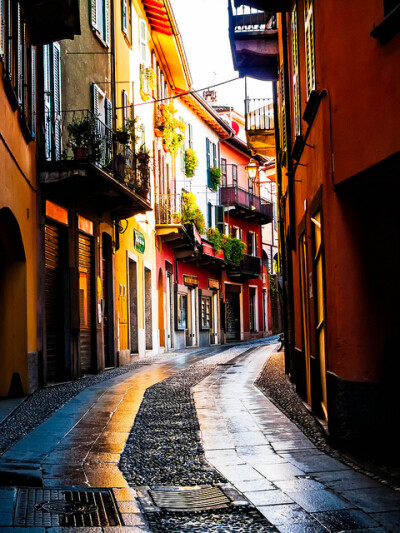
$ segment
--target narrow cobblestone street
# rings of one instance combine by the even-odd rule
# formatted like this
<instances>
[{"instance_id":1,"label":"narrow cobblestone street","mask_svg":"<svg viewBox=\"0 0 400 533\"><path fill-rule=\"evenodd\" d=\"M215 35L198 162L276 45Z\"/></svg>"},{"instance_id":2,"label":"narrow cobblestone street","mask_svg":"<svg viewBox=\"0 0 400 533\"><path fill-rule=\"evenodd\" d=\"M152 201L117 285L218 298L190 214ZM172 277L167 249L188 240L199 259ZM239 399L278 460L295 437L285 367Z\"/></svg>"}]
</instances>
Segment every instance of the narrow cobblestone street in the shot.
<instances>
[{"instance_id":1,"label":"narrow cobblestone street","mask_svg":"<svg viewBox=\"0 0 400 533\"><path fill-rule=\"evenodd\" d=\"M128 371L87 386L6 450L0 460L0 532L29 530L39 533L75 530L93 532L143 531L162 532L311 532L367 531L374 533L399 531L400 494L320 451L254 384L268 358L277 350L276 338L245 344L222 346L212 350L186 350L155 361L148 359L136 364ZM203 504L191 494L219 489L219 503L213 507L210 495ZM24 403L10 414L18 428L18 413L23 411ZM104 510L100 512L98 502L92 498L103 497ZM0 427L3 434L10 418L6 418Z\"/></svg>"}]
</instances>

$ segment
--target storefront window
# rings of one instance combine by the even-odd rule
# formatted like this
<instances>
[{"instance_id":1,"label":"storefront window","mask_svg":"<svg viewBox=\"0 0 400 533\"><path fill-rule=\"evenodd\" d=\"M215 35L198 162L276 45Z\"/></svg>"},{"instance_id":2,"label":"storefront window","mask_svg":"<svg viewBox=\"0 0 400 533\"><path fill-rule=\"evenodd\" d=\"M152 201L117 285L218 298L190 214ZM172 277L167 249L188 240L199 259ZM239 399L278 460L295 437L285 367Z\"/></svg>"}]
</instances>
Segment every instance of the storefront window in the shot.
<instances>
[{"instance_id":1,"label":"storefront window","mask_svg":"<svg viewBox=\"0 0 400 533\"><path fill-rule=\"evenodd\" d=\"M202 296L201 301L201 325L202 329L210 329L211 327L211 297L207 296Z\"/></svg>"},{"instance_id":2,"label":"storefront window","mask_svg":"<svg viewBox=\"0 0 400 533\"><path fill-rule=\"evenodd\" d=\"M177 298L177 329L187 329L187 294L182 294L178 293Z\"/></svg>"}]
</instances>

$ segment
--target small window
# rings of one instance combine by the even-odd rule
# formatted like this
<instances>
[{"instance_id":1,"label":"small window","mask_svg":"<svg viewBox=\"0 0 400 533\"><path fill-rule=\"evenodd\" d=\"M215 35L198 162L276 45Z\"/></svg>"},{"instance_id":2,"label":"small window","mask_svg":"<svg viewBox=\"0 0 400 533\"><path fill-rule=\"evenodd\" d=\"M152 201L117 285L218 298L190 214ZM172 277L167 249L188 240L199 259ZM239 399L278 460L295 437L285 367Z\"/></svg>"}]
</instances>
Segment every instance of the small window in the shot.
<instances>
[{"instance_id":1,"label":"small window","mask_svg":"<svg viewBox=\"0 0 400 533\"><path fill-rule=\"evenodd\" d=\"M227 160L223 158L221 158L221 184L222 186L226 186L227 184Z\"/></svg>"},{"instance_id":2,"label":"small window","mask_svg":"<svg viewBox=\"0 0 400 533\"><path fill-rule=\"evenodd\" d=\"M109 0L90 0L89 7L90 5L90 24L93 29L97 31L98 35L105 43L108 47L110 40L109 15Z\"/></svg>"},{"instance_id":3,"label":"small window","mask_svg":"<svg viewBox=\"0 0 400 533\"><path fill-rule=\"evenodd\" d=\"M178 330L182 330L187 329L187 294L183 294L179 293L177 295L177 328Z\"/></svg>"},{"instance_id":4,"label":"small window","mask_svg":"<svg viewBox=\"0 0 400 533\"><path fill-rule=\"evenodd\" d=\"M123 32L127 35L128 31L128 13L127 0L121 0L121 28Z\"/></svg>"},{"instance_id":5,"label":"small window","mask_svg":"<svg viewBox=\"0 0 400 533\"><path fill-rule=\"evenodd\" d=\"M123 116L123 127L127 127L129 119L129 106L128 95L127 91L123 90L122 93Z\"/></svg>"},{"instance_id":6,"label":"small window","mask_svg":"<svg viewBox=\"0 0 400 533\"><path fill-rule=\"evenodd\" d=\"M233 186L237 186L238 177L238 173L237 166L233 164L232 167L232 184Z\"/></svg>"},{"instance_id":7,"label":"small window","mask_svg":"<svg viewBox=\"0 0 400 533\"><path fill-rule=\"evenodd\" d=\"M201 328L204 329L211 329L211 297L209 296L202 296L201 299Z\"/></svg>"},{"instance_id":8,"label":"small window","mask_svg":"<svg viewBox=\"0 0 400 533\"><path fill-rule=\"evenodd\" d=\"M146 23L143 19L139 19L139 40L140 56L140 60L144 63L148 62L147 61L147 32Z\"/></svg>"}]
</instances>

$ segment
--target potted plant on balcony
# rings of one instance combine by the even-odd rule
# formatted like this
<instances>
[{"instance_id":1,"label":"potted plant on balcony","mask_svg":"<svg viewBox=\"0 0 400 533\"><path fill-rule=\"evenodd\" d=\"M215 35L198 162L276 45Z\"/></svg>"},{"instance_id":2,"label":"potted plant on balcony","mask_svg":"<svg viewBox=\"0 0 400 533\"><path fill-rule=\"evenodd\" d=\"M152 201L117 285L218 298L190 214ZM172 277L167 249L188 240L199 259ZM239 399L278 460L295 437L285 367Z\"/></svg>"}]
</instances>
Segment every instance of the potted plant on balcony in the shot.
<instances>
[{"instance_id":1,"label":"potted plant on balcony","mask_svg":"<svg viewBox=\"0 0 400 533\"><path fill-rule=\"evenodd\" d=\"M221 250L223 243L223 239L224 237L217 228L209 228L207 231L207 237L208 241L212 244L214 252L217 253Z\"/></svg>"},{"instance_id":2,"label":"potted plant on balcony","mask_svg":"<svg viewBox=\"0 0 400 533\"><path fill-rule=\"evenodd\" d=\"M196 154L196 153L193 149L189 148L188 147L185 151L185 167L184 171L187 178L192 178L198 165L198 160Z\"/></svg>"},{"instance_id":3,"label":"potted plant on balcony","mask_svg":"<svg viewBox=\"0 0 400 533\"><path fill-rule=\"evenodd\" d=\"M115 137L116 141L120 143L125 145L129 143L130 137L129 126L128 124L124 124L122 128L117 128L114 133L115 133Z\"/></svg>"},{"instance_id":4,"label":"potted plant on balcony","mask_svg":"<svg viewBox=\"0 0 400 533\"><path fill-rule=\"evenodd\" d=\"M151 96L153 89L154 91L156 77L154 69L150 67L145 67L145 64L140 64L140 94L143 101L147 101Z\"/></svg>"},{"instance_id":5,"label":"potted plant on balcony","mask_svg":"<svg viewBox=\"0 0 400 533\"><path fill-rule=\"evenodd\" d=\"M216 167L211 167L210 170L210 187L213 191L217 191L221 181L221 172L220 168Z\"/></svg>"},{"instance_id":6,"label":"potted plant on balcony","mask_svg":"<svg viewBox=\"0 0 400 533\"><path fill-rule=\"evenodd\" d=\"M68 135L68 145L73 151L75 160L86 160L90 159L96 162L101 159L102 151L102 138L96 131L96 118L90 115L86 115L82 119L74 118L72 122L67 125Z\"/></svg>"},{"instance_id":7,"label":"potted plant on balcony","mask_svg":"<svg viewBox=\"0 0 400 533\"><path fill-rule=\"evenodd\" d=\"M171 214L171 218L173 223L175 224L179 224L181 221L181 214L179 212L175 212Z\"/></svg>"},{"instance_id":8,"label":"potted plant on balcony","mask_svg":"<svg viewBox=\"0 0 400 533\"><path fill-rule=\"evenodd\" d=\"M167 104L160 105L160 110L161 116L159 117L159 121L162 128L163 144L164 150L174 156L175 156L184 139L184 134L185 124L182 120L177 119L175 115L177 110L174 107L172 103Z\"/></svg>"},{"instance_id":9,"label":"potted plant on balcony","mask_svg":"<svg viewBox=\"0 0 400 533\"><path fill-rule=\"evenodd\" d=\"M230 263L238 267L243 258L244 254L245 247L245 243L239 239L230 237L228 236L224 236L222 247L224 252L225 260L225 264Z\"/></svg>"},{"instance_id":10,"label":"potted plant on balcony","mask_svg":"<svg viewBox=\"0 0 400 533\"><path fill-rule=\"evenodd\" d=\"M187 225L195 224L200 234L204 234L205 230L205 224L204 217L199 208L197 204L196 196L190 192L182 193L181 221L181 223Z\"/></svg>"}]
</instances>

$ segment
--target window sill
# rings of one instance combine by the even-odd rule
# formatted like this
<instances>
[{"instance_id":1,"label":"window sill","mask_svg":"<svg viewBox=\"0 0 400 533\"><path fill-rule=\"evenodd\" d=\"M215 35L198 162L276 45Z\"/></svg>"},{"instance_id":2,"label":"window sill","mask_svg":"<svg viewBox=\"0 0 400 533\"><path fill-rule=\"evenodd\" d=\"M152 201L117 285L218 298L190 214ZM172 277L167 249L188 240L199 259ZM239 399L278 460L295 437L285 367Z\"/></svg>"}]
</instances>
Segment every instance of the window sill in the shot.
<instances>
[{"instance_id":1,"label":"window sill","mask_svg":"<svg viewBox=\"0 0 400 533\"><path fill-rule=\"evenodd\" d=\"M95 28L92 27L92 30L94 34L97 39L105 48L109 48L109 46L103 38L99 31Z\"/></svg>"},{"instance_id":2,"label":"window sill","mask_svg":"<svg viewBox=\"0 0 400 533\"><path fill-rule=\"evenodd\" d=\"M370 35L374 38L378 39L381 44L385 44L391 40L400 30L400 5L398 5L384 18L382 22L371 31Z\"/></svg>"}]
</instances>

